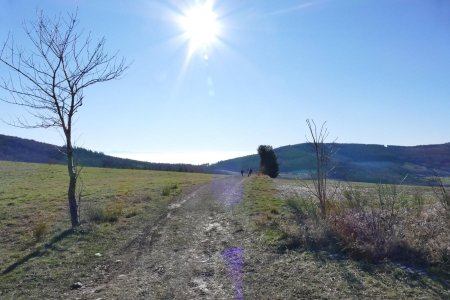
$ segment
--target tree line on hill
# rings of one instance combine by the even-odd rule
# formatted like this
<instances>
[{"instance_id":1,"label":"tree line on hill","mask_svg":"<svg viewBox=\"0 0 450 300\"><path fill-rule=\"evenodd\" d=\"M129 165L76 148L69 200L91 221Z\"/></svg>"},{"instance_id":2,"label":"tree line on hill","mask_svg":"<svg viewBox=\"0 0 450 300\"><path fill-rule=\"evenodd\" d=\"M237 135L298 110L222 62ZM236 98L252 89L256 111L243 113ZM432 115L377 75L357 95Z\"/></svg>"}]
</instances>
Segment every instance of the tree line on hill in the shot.
<instances>
[{"instance_id":1,"label":"tree line on hill","mask_svg":"<svg viewBox=\"0 0 450 300\"><path fill-rule=\"evenodd\" d=\"M14 161L19 162L43 163L66 164L66 157L64 154L64 147L57 146L21 138L3 135L0 134L0 160ZM177 164L146 162L109 156L101 152L93 151L78 147L74 147L74 158L77 163L82 166L108 168L131 169L151 170L183 172L196 172L200 173L211 172L207 165Z\"/></svg>"}]
</instances>

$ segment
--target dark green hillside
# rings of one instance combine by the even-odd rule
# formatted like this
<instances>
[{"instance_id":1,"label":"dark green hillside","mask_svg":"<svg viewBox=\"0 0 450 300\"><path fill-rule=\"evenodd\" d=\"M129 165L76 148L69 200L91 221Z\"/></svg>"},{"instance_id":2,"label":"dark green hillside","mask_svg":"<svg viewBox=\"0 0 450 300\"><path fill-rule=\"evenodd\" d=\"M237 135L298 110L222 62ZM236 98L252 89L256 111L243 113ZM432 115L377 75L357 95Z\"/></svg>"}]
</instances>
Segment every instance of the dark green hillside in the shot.
<instances>
[{"instance_id":1,"label":"dark green hillside","mask_svg":"<svg viewBox=\"0 0 450 300\"><path fill-rule=\"evenodd\" d=\"M440 176L450 176L450 143L445 144L407 147L399 146L392 146L353 144L335 144L336 152L333 163L335 167L332 177L336 179L354 181L399 183L407 174L407 183L426 183L428 177L433 175L434 169ZM274 149L280 165L280 171L284 173L299 174L307 174L314 166L314 159L311 146L307 143L287 146ZM257 169L259 162L257 154L220 162L211 166L215 169L233 171L250 168Z\"/></svg>"},{"instance_id":2,"label":"dark green hillside","mask_svg":"<svg viewBox=\"0 0 450 300\"><path fill-rule=\"evenodd\" d=\"M0 160L9 161L25 162L48 163L60 163L64 162L64 154L60 151L60 147L30 140L4 135L0 135Z\"/></svg>"},{"instance_id":3,"label":"dark green hillside","mask_svg":"<svg viewBox=\"0 0 450 300\"><path fill-rule=\"evenodd\" d=\"M7 161L40 163L65 164L66 160L64 153L64 148L62 147L21 138L3 135L0 134L0 160ZM168 171L195 172L204 172L208 171L207 167L187 164L178 164L152 163L114 157L106 155L102 153L80 148L75 148L75 155L76 161L83 166L112 168L133 169L159 170Z\"/></svg>"}]
</instances>

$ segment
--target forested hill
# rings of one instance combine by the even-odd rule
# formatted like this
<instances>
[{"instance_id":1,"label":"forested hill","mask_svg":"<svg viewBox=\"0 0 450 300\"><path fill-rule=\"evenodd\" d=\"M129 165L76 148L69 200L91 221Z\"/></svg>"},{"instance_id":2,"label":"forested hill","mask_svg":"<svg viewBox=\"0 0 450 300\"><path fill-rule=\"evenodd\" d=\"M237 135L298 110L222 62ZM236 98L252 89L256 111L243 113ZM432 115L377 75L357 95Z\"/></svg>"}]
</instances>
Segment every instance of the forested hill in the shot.
<instances>
[{"instance_id":1,"label":"forested hill","mask_svg":"<svg viewBox=\"0 0 450 300\"><path fill-rule=\"evenodd\" d=\"M3 135L0 134L0 160L24 162L60 164L65 164L66 160L64 152L64 147L62 147L21 138ZM139 169L154 170L185 172L207 172L208 168L203 165L178 164L152 163L114 157L106 155L100 152L91 151L81 148L75 148L75 156L77 163L83 166L114 168Z\"/></svg>"},{"instance_id":2,"label":"forested hill","mask_svg":"<svg viewBox=\"0 0 450 300\"><path fill-rule=\"evenodd\" d=\"M435 170L441 176L450 176L450 143L445 144L416 146L407 147L403 146L394 146L351 144L335 144L336 152L332 164L335 168L332 175L333 178L342 180L372 182L398 183L408 174L406 183L425 183L428 177L432 176ZM274 149L280 166L280 172L291 174L308 174L310 170L314 168L314 159L311 144L297 144ZM211 167L218 170L238 171L242 169L252 168L258 171L259 158L257 154L224 161L211 165Z\"/></svg>"}]
</instances>

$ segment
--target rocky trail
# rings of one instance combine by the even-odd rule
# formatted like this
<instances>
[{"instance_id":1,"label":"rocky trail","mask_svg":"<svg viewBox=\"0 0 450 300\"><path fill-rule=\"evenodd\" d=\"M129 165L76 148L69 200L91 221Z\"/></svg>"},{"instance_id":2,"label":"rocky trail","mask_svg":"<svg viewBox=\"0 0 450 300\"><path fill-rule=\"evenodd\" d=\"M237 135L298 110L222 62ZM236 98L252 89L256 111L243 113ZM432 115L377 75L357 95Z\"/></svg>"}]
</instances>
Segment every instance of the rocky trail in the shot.
<instances>
[{"instance_id":1,"label":"rocky trail","mask_svg":"<svg viewBox=\"0 0 450 300\"><path fill-rule=\"evenodd\" d=\"M84 288L74 291L73 298L88 299L243 299L242 277L243 261L243 252L238 238L241 228L233 216L233 206L241 201L243 194L243 183L245 178L234 176L221 179L215 179L211 183L197 188L168 207L168 212L154 224L146 228L115 257L113 266L103 266L104 275L86 284Z\"/></svg>"}]
</instances>

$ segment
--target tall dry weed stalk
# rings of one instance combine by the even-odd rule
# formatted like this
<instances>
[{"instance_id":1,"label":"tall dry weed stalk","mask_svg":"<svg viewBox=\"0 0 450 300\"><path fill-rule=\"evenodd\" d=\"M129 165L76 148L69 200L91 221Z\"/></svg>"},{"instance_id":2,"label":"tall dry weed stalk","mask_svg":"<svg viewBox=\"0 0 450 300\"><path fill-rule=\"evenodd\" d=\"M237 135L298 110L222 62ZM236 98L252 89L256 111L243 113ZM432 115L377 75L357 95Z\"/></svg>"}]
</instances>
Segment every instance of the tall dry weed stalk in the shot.
<instances>
[{"instance_id":1,"label":"tall dry weed stalk","mask_svg":"<svg viewBox=\"0 0 450 300\"><path fill-rule=\"evenodd\" d=\"M442 211L444 215L448 218L450 218L450 192L448 191L441 178L436 175L435 174L434 179L434 180L437 184L437 186L434 186L434 192L440 203L442 207Z\"/></svg>"}]
</instances>

